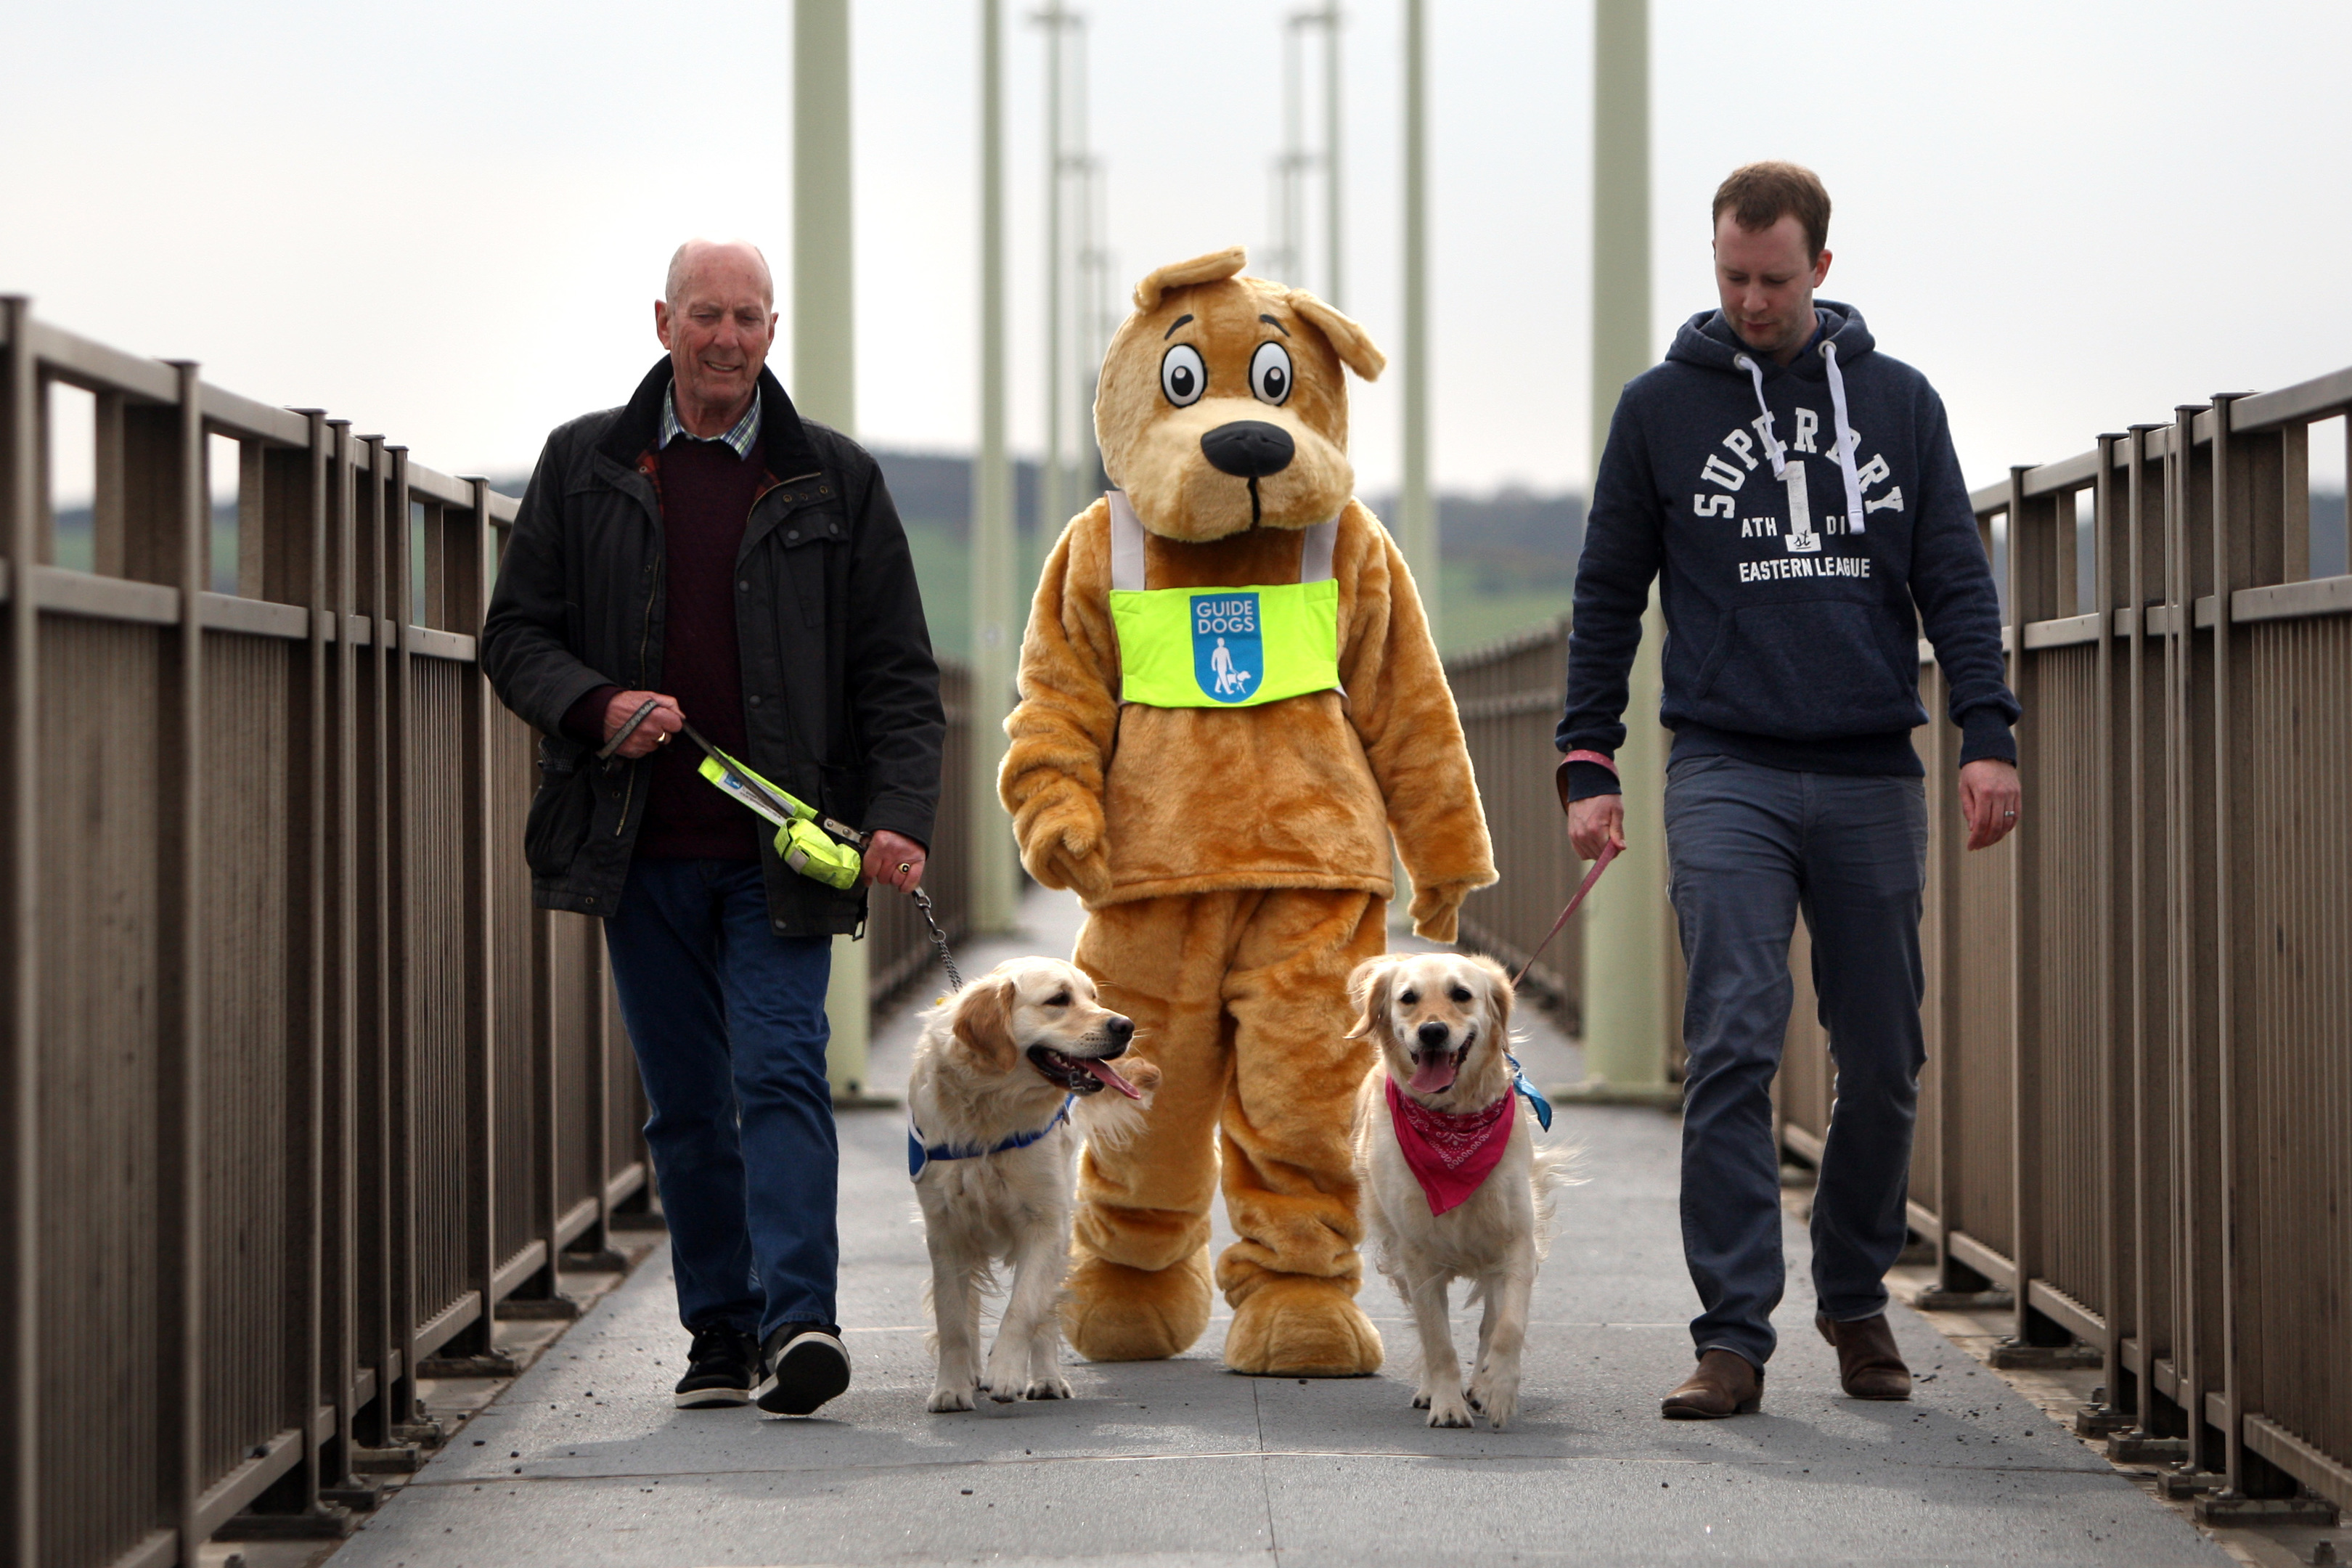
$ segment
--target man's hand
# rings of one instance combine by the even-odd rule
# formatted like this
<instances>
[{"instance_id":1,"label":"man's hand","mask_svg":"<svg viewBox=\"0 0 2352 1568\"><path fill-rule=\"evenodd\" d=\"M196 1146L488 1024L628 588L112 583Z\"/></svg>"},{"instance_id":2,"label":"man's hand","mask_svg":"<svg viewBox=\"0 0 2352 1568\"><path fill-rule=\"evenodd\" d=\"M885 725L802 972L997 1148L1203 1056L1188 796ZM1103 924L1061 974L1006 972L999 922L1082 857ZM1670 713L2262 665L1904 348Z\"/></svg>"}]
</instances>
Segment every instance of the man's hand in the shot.
<instances>
[{"instance_id":1,"label":"man's hand","mask_svg":"<svg viewBox=\"0 0 2352 1568\"><path fill-rule=\"evenodd\" d=\"M866 882L886 884L911 894L919 886L926 865L926 850L912 840L887 829L877 829L871 834L864 857L864 879Z\"/></svg>"},{"instance_id":2,"label":"man's hand","mask_svg":"<svg viewBox=\"0 0 2352 1568\"><path fill-rule=\"evenodd\" d=\"M1960 804L1969 829L1967 847L1971 851L1991 847L2015 828L2022 796L2016 766L2000 759L1982 758L1961 766L1958 776Z\"/></svg>"},{"instance_id":3,"label":"man's hand","mask_svg":"<svg viewBox=\"0 0 2352 1568\"><path fill-rule=\"evenodd\" d=\"M670 736L679 731L683 722L682 712L675 698L649 691L624 689L610 700L604 715L603 732L607 743L647 700L658 704L617 749L615 755L630 759L642 758L668 742Z\"/></svg>"},{"instance_id":4,"label":"man's hand","mask_svg":"<svg viewBox=\"0 0 2352 1568\"><path fill-rule=\"evenodd\" d=\"M1625 847L1622 795L1611 794L1591 796L1573 802L1568 814L1571 844L1580 860L1591 862L1599 859L1605 847L1613 844L1621 852Z\"/></svg>"}]
</instances>

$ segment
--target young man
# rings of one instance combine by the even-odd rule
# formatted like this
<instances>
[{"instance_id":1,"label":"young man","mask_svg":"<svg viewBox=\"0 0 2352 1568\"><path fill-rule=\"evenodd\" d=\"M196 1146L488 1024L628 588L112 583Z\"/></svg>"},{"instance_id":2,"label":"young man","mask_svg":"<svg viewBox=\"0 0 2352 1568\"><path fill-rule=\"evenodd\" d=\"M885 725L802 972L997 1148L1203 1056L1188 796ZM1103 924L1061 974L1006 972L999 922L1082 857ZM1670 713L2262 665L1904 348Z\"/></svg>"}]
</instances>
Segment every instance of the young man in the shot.
<instances>
[{"instance_id":1,"label":"young man","mask_svg":"<svg viewBox=\"0 0 2352 1568\"><path fill-rule=\"evenodd\" d=\"M683 724L833 817L872 830L865 878L911 890L920 880L940 786L943 719L923 612L903 530L874 459L846 437L800 416L764 363L777 324L767 263L754 247L695 240L678 248L653 317L666 351L625 405L582 416L551 434L520 509L482 633L481 664L504 702L541 732L541 780L524 834L538 904L604 918L614 978L652 1111L646 1131L670 1234L681 1318L693 1339L675 1403L684 1409L739 1405L803 1415L846 1388L851 1368L836 1326L835 1135L824 1065L830 942L864 921L864 889L837 891L792 871L760 819L697 773L703 758Z\"/></svg>"},{"instance_id":2,"label":"young man","mask_svg":"<svg viewBox=\"0 0 2352 1568\"><path fill-rule=\"evenodd\" d=\"M1689 973L1683 1028L1688 1054L1681 1205L1686 1258L1704 1309L1692 1324L1698 1366L1663 1403L1668 1418L1715 1418L1759 1409L1783 1283L1778 1166L1769 1096L1792 1000L1788 949L1801 910L1812 934L1814 975L1838 1076L1811 1221L1818 1328L1838 1350L1843 1387L1857 1398L1907 1398L1911 1381L1885 1321L1883 1276L1901 1250L1922 1038L1919 925L1928 817L1912 730L1927 720L1918 701L1916 640L1923 627L1949 686L1949 716L1964 733L1958 784L1972 850L1996 843L2014 826L2020 804L1996 595L1938 397L1918 372L1877 352L1858 310L1813 296L1830 270L1828 194L1809 169L1763 162L1733 172L1712 204L1720 309L1691 318L1661 363L1623 388L1598 472L1575 594L1559 778L1575 850L1589 861L1623 833L1614 763L1642 616L1655 578L1666 621L1661 719L1675 733L1664 800L1671 892Z\"/></svg>"}]
</instances>

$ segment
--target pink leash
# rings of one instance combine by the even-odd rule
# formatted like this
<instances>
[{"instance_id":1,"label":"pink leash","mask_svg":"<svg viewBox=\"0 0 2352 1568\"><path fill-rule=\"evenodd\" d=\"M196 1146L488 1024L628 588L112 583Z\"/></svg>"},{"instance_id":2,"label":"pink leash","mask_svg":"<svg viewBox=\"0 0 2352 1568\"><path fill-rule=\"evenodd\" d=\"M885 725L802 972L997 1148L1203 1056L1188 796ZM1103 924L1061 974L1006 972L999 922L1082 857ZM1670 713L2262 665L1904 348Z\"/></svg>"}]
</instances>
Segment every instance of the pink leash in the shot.
<instances>
[{"instance_id":1,"label":"pink leash","mask_svg":"<svg viewBox=\"0 0 2352 1568\"><path fill-rule=\"evenodd\" d=\"M1620 852L1613 837L1603 848L1579 888L1544 938L1537 945L1511 983L1516 990L1536 960L1557 935L1588 896L1604 871Z\"/></svg>"}]
</instances>

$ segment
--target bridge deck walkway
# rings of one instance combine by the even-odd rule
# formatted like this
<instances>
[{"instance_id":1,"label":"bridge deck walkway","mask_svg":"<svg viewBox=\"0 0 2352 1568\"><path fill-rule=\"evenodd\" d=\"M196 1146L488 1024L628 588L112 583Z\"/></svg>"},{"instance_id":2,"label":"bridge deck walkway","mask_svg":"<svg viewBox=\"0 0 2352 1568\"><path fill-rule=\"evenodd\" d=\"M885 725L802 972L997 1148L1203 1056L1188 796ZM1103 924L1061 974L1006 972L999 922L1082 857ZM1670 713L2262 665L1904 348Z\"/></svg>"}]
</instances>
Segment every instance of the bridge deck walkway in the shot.
<instances>
[{"instance_id":1,"label":"bridge deck walkway","mask_svg":"<svg viewBox=\"0 0 2352 1568\"><path fill-rule=\"evenodd\" d=\"M334 1556L335 1568L938 1563L1043 1563L1076 1560L1177 1565L1580 1563L2220 1564L2231 1560L1906 1309L1895 1309L1896 1333L1923 1380L1911 1404L1867 1405L1839 1394L1831 1353L1813 1332L1802 1227L1788 1226L1790 1288L1763 1415L1714 1425L1661 1422L1657 1397L1686 1364L1692 1294L1677 1245L1675 1122L1651 1110L1562 1107L1554 1135L1582 1146L1589 1183L1565 1194L1559 1236L1537 1291L1524 1410L1511 1432L1430 1431L1409 1405L1410 1330L1393 1293L1375 1280L1363 1298L1389 1342L1391 1367L1378 1377L1341 1382L1244 1379L1220 1369L1223 1309L1200 1346L1172 1362L1071 1368L1075 1400L930 1416L919 1305L925 1251L904 1179L902 1121L887 1110L843 1116L843 1310L856 1384L815 1421L673 1411L667 1396L683 1346L662 1250L583 1320ZM973 970L1010 951L1067 951L1071 910L1050 897L1033 902L1023 943L962 954ZM1536 1021L1526 1056L1539 1079L1572 1077L1572 1047ZM905 1018L877 1041L877 1082L902 1061L911 1033Z\"/></svg>"}]
</instances>

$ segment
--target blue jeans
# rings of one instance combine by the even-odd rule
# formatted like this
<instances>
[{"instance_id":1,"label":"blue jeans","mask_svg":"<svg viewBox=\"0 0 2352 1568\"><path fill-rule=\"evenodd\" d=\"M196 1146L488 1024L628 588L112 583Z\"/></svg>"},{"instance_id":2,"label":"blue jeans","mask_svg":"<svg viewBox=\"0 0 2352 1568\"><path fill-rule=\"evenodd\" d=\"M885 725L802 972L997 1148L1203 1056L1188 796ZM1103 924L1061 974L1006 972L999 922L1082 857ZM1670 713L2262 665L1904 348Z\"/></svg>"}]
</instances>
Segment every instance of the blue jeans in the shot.
<instances>
[{"instance_id":1,"label":"blue jeans","mask_svg":"<svg viewBox=\"0 0 2352 1568\"><path fill-rule=\"evenodd\" d=\"M670 1233L681 1320L690 1331L723 1325L766 1336L785 1322L835 1323L837 1142L825 1065L830 940L782 937L772 931L761 867L753 862L636 859L606 933L616 988L652 1112L645 1130Z\"/></svg>"},{"instance_id":2,"label":"blue jeans","mask_svg":"<svg viewBox=\"0 0 2352 1568\"><path fill-rule=\"evenodd\" d=\"M1691 1324L1697 1352L1727 1348L1761 1367L1777 1344L1770 1316L1784 1293L1781 1214L1769 1093L1780 1063L1794 990L1788 965L1795 919L1801 911L1812 936L1812 974L1836 1071L1835 1098L1811 1215L1812 1273L1820 1310L1835 1321L1853 1321L1885 1310L1884 1276L1905 1246L1908 1171L1924 1042L1919 1010L1925 989L1919 942L1927 823L1923 780L1898 776L1852 776L1782 770L1716 754L1678 758L1669 767L1664 806L1674 904L1688 970L1684 1033L1688 1055L1680 1206L1687 1263L1704 1310Z\"/></svg>"}]
</instances>

